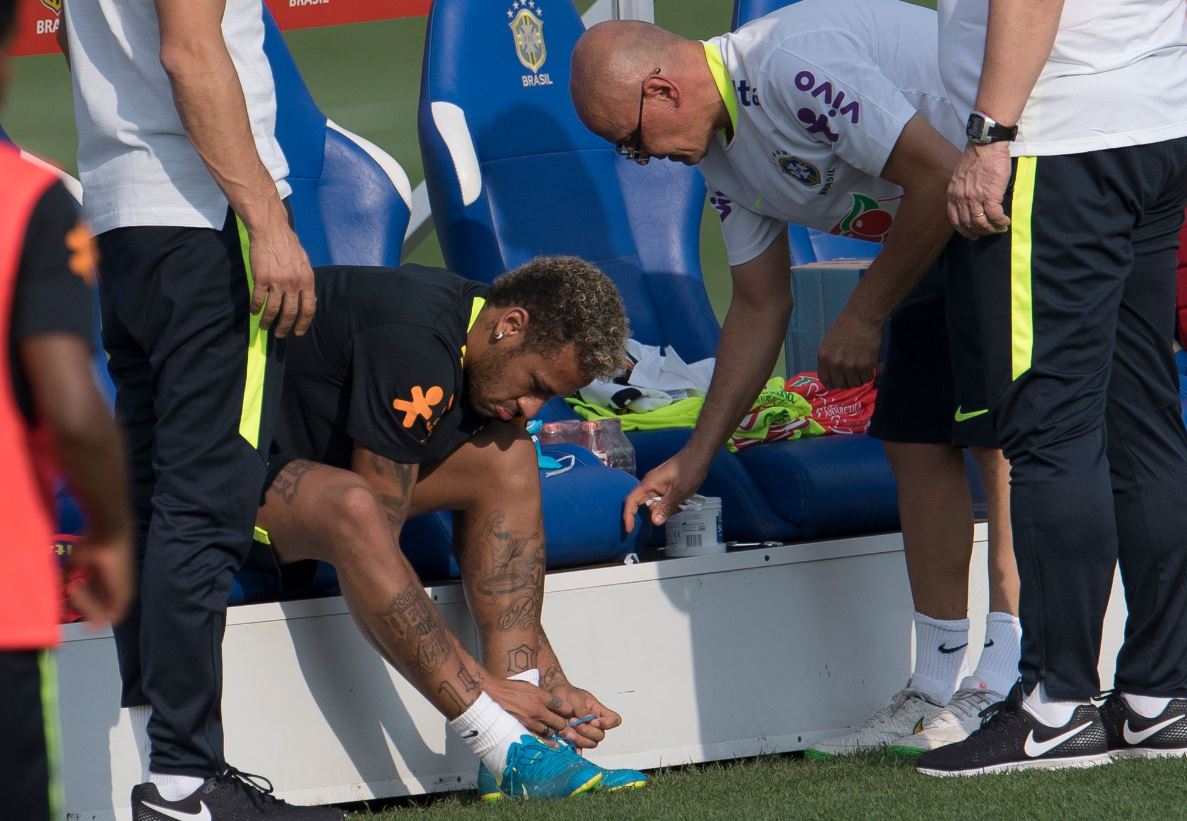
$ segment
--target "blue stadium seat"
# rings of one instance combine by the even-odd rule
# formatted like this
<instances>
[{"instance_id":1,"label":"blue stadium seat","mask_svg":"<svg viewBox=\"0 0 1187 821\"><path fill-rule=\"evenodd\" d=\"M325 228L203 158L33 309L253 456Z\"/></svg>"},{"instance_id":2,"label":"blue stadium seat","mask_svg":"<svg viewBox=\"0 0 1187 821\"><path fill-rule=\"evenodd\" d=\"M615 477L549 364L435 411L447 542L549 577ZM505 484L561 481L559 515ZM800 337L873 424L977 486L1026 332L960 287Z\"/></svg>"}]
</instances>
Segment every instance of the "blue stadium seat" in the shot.
<instances>
[{"instance_id":1,"label":"blue stadium seat","mask_svg":"<svg viewBox=\"0 0 1187 821\"><path fill-rule=\"evenodd\" d=\"M661 161L641 167L618 159L608 143L587 131L575 115L568 93L569 55L584 26L569 0L474 5L463 0L435 0L426 37L419 121L422 155L438 233L448 266L468 276L486 279L537 254L573 253L597 263L616 281L626 300L634 336L644 343L671 345L688 361L714 354L719 332L703 288L697 247L704 195L703 182L693 169ZM805 441L762 446L737 456L724 452L716 458L701 492L722 497L726 539L790 539L896 528L897 512L893 482L883 459L882 470L862 473L835 470L832 461L839 443ZM655 466L687 442L687 430L631 434L641 472ZM869 516L834 515L813 498L820 493L846 497ZM795 501L787 496L785 482L797 472L812 479ZM874 463L878 444L857 440L850 445ZM550 417L570 416L566 407L549 406Z\"/></svg>"}]
</instances>

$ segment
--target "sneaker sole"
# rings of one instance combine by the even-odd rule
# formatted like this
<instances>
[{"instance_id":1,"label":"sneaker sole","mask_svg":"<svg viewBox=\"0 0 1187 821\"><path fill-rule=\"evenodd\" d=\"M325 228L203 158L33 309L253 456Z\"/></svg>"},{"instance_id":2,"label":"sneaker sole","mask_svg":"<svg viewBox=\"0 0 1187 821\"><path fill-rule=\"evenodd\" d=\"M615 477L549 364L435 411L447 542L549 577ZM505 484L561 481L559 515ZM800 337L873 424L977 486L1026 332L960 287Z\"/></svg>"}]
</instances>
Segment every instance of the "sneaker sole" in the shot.
<instances>
[{"instance_id":1,"label":"sneaker sole","mask_svg":"<svg viewBox=\"0 0 1187 821\"><path fill-rule=\"evenodd\" d=\"M804 749L804 759L810 761L814 760L818 761L829 760L837 757L837 755L813 749Z\"/></svg>"},{"instance_id":2,"label":"sneaker sole","mask_svg":"<svg viewBox=\"0 0 1187 821\"><path fill-rule=\"evenodd\" d=\"M555 796L552 798L571 798L592 791L601 783L602 777L600 772L587 782L566 796ZM498 801L510 797L500 791L489 793L480 793L479 797L480 801L489 803ZM618 789L629 788L634 785L624 785ZM522 800L533 800L525 796ZM547 799L533 799L536 800L549 800Z\"/></svg>"},{"instance_id":3,"label":"sneaker sole","mask_svg":"<svg viewBox=\"0 0 1187 821\"><path fill-rule=\"evenodd\" d=\"M969 776L1036 769L1088 768L1111 763L1112 757L1107 753L1071 758L1041 759L1012 762L979 768L950 771L919 767L918 772L925 775L937 777Z\"/></svg>"},{"instance_id":4,"label":"sneaker sole","mask_svg":"<svg viewBox=\"0 0 1187 821\"><path fill-rule=\"evenodd\" d=\"M1110 755L1116 758L1176 758L1187 757L1187 748L1139 748L1126 748L1110 751Z\"/></svg>"},{"instance_id":5,"label":"sneaker sole","mask_svg":"<svg viewBox=\"0 0 1187 821\"><path fill-rule=\"evenodd\" d=\"M636 790L645 788L648 782L646 781L639 781L620 785L612 788L604 788L603 791L612 793L624 791Z\"/></svg>"}]
</instances>

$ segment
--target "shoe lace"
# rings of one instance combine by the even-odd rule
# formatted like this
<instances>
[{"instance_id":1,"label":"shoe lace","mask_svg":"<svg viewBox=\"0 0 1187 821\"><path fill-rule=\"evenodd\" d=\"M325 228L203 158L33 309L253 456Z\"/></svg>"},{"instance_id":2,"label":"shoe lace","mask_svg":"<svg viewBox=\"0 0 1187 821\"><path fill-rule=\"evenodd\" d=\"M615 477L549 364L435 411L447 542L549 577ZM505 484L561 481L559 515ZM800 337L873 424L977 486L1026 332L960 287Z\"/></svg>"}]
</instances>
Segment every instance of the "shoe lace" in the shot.
<instances>
[{"instance_id":1,"label":"shoe lace","mask_svg":"<svg viewBox=\"0 0 1187 821\"><path fill-rule=\"evenodd\" d=\"M256 808L262 808L278 806L287 806L287 802L273 796L274 786L266 777L241 771L234 767L227 765L225 769L217 778L245 795L249 803Z\"/></svg>"},{"instance_id":2,"label":"shoe lace","mask_svg":"<svg viewBox=\"0 0 1187 821\"><path fill-rule=\"evenodd\" d=\"M908 700L914 699L926 701L921 691L910 688L905 688L894 695L889 703L869 717L864 727L869 728L876 727L893 722L896 715Z\"/></svg>"},{"instance_id":3,"label":"shoe lace","mask_svg":"<svg viewBox=\"0 0 1187 821\"><path fill-rule=\"evenodd\" d=\"M978 714L981 719L982 728L994 720L1003 720L1016 714L1022 709L1023 692L1021 685L1015 685L1004 699L995 702L982 709Z\"/></svg>"},{"instance_id":4,"label":"shoe lace","mask_svg":"<svg viewBox=\"0 0 1187 821\"><path fill-rule=\"evenodd\" d=\"M946 709L961 719L970 719L976 716L980 716L983 711L994 703L994 699L983 691L977 690L965 690L957 693L949 702Z\"/></svg>"}]
</instances>

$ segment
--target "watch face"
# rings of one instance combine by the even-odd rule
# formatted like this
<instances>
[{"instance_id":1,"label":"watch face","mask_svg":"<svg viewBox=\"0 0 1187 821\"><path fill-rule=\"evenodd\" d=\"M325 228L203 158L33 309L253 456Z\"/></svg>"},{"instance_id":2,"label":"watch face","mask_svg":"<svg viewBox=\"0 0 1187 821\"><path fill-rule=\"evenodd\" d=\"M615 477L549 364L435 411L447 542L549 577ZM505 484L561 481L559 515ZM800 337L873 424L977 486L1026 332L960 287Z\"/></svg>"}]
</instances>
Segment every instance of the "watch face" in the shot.
<instances>
[{"instance_id":1,"label":"watch face","mask_svg":"<svg viewBox=\"0 0 1187 821\"><path fill-rule=\"evenodd\" d=\"M982 144L989 141L987 122L985 117L979 113L973 112L969 116L966 126L966 136L971 142Z\"/></svg>"}]
</instances>

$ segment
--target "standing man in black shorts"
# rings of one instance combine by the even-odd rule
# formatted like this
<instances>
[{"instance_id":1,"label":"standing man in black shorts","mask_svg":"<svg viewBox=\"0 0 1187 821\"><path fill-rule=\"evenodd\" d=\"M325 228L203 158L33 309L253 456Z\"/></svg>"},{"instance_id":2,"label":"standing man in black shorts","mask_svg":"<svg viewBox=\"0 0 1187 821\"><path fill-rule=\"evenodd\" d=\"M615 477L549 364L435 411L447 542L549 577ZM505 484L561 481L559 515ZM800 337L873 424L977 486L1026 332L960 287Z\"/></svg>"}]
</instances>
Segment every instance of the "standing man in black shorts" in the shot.
<instances>
[{"instance_id":1,"label":"standing man in black shorts","mask_svg":"<svg viewBox=\"0 0 1187 821\"><path fill-rule=\"evenodd\" d=\"M1187 755L1187 446L1173 352L1176 253L1187 190L1187 16L1182 0L1038 0L940 0L941 73L967 124L968 141L948 194L949 217L960 233L976 238L973 271L983 323L990 408L1011 466L1011 505L1021 587L1021 683L979 731L962 743L924 755L918 768L931 775L973 774L1018 769L1092 766L1119 756ZM1092 701L1100 692L1098 669L1105 612L1118 563L1128 610L1123 644L1116 659L1114 691L1099 711Z\"/></svg>"},{"instance_id":2,"label":"standing man in black shorts","mask_svg":"<svg viewBox=\"0 0 1187 821\"><path fill-rule=\"evenodd\" d=\"M122 703L129 708L146 779L168 800L190 797L214 818L339 818L336 811L304 811L272 801L225 763L221 717L221 645L232 575L248 554L280 387L284 336L304 333L314 314L312 270L291 228L285 204L287 166L275 136L276 104L272 76L263 49L262 0L67 0L63 26L72 72L84 208L99 238L103 339L117 391L117 413L129 442L140 577L138 603L116 634L123 688ZM133 802L137 818L164 819L154 808Z\"/></svg>"},{"instance_id":3,"label":"standing man in black shorts","mask_svg":"<svg viewBox=\"0 0 1187 821\"><path fill-rule=\"evenodd\" d=\"M96 625L121 619L132 597L131 527L121 440L92 372L92 284L94 276L94 242L69 193L51 172L22 160L14 147L0 142L0 175L5 189L0 201L0 464L5 472L0 510L0 816L25 821L63 819L55 670L50 649L58 642L61 578L51 549L53 528L52 483L57 462L86 513L88 528L71 555L74 566L85 571L85 581L71 587L71 603ZM8 51L17 0L0 0L0 102L8 82Z\"/></svg>"},{"instance_id":4,"label":"standing man in black shorts","mask_svg":"<svg viewBox=\"0 0 1187 821\"><path fill-rule=\"evenodd\" d=\"M627 516L653 495L652 521L659 525L703 480L712 459L735 428L774 366L792 308L787 223L884 243L819 348L819 376L829 387L855 387L873 378L886 327L887 354L870 433L882 440L897 481L906 562L915 611L915 665L908 684L856 730L817 743L807 752L822 757L892 746L907 754L965 737L979 722L976 713L1008 690L1016 676L1018 641L1016 577L1008 529L1007 470L986 412L965 258L967 250L944 219L946 185L959 158L962 127L938 77L934 12L894 0L803 0L707 42L689 41L637 20L608 22L589 29L574 51L571 88L577 111L590 129L616 144L621 155L643 163L655 155L699 165L721 215L734 290L719 342L716 371L695 431L684 449L646 475L628 501ZM981 469L989 500L990 612L978 668L968 677L968 573L973 541L973 513L962 450L969 447Z\"/></svg>"},{"instance_id":5,"label":"standing man in black shorts","mask_svg":"<svg viewBox=\"0 0 1187 821\"><path fill-rule=\"evenodd\" d=\"M334 564L344 597L363 635L440 711L483 764L478 783L484 797L562 797L595 788L640 787L646 780L636 771L602 771L563 744L553 748L533 737L558 732L579 747L592 747L621 719L586 691L569 684L540 624L545 564L545 546L536 451L522 425L552 396L563 395L621 368L627 331L621 298L611 281L590 264L568 256L536 259L486 285L429 268L320 268L316 274L320 313L308 336L292 342L270 473L274 475L257 519L271 546L261 561L282 564L282 579L303 571L301 560L320 559ZM453 510L454 544L469 605L478 627L484 664L476 663L445 624L398 545L405 519L436 510ZM569 720L590 715L594 721L568 728Z\"/></svg>"}]
</instances>

